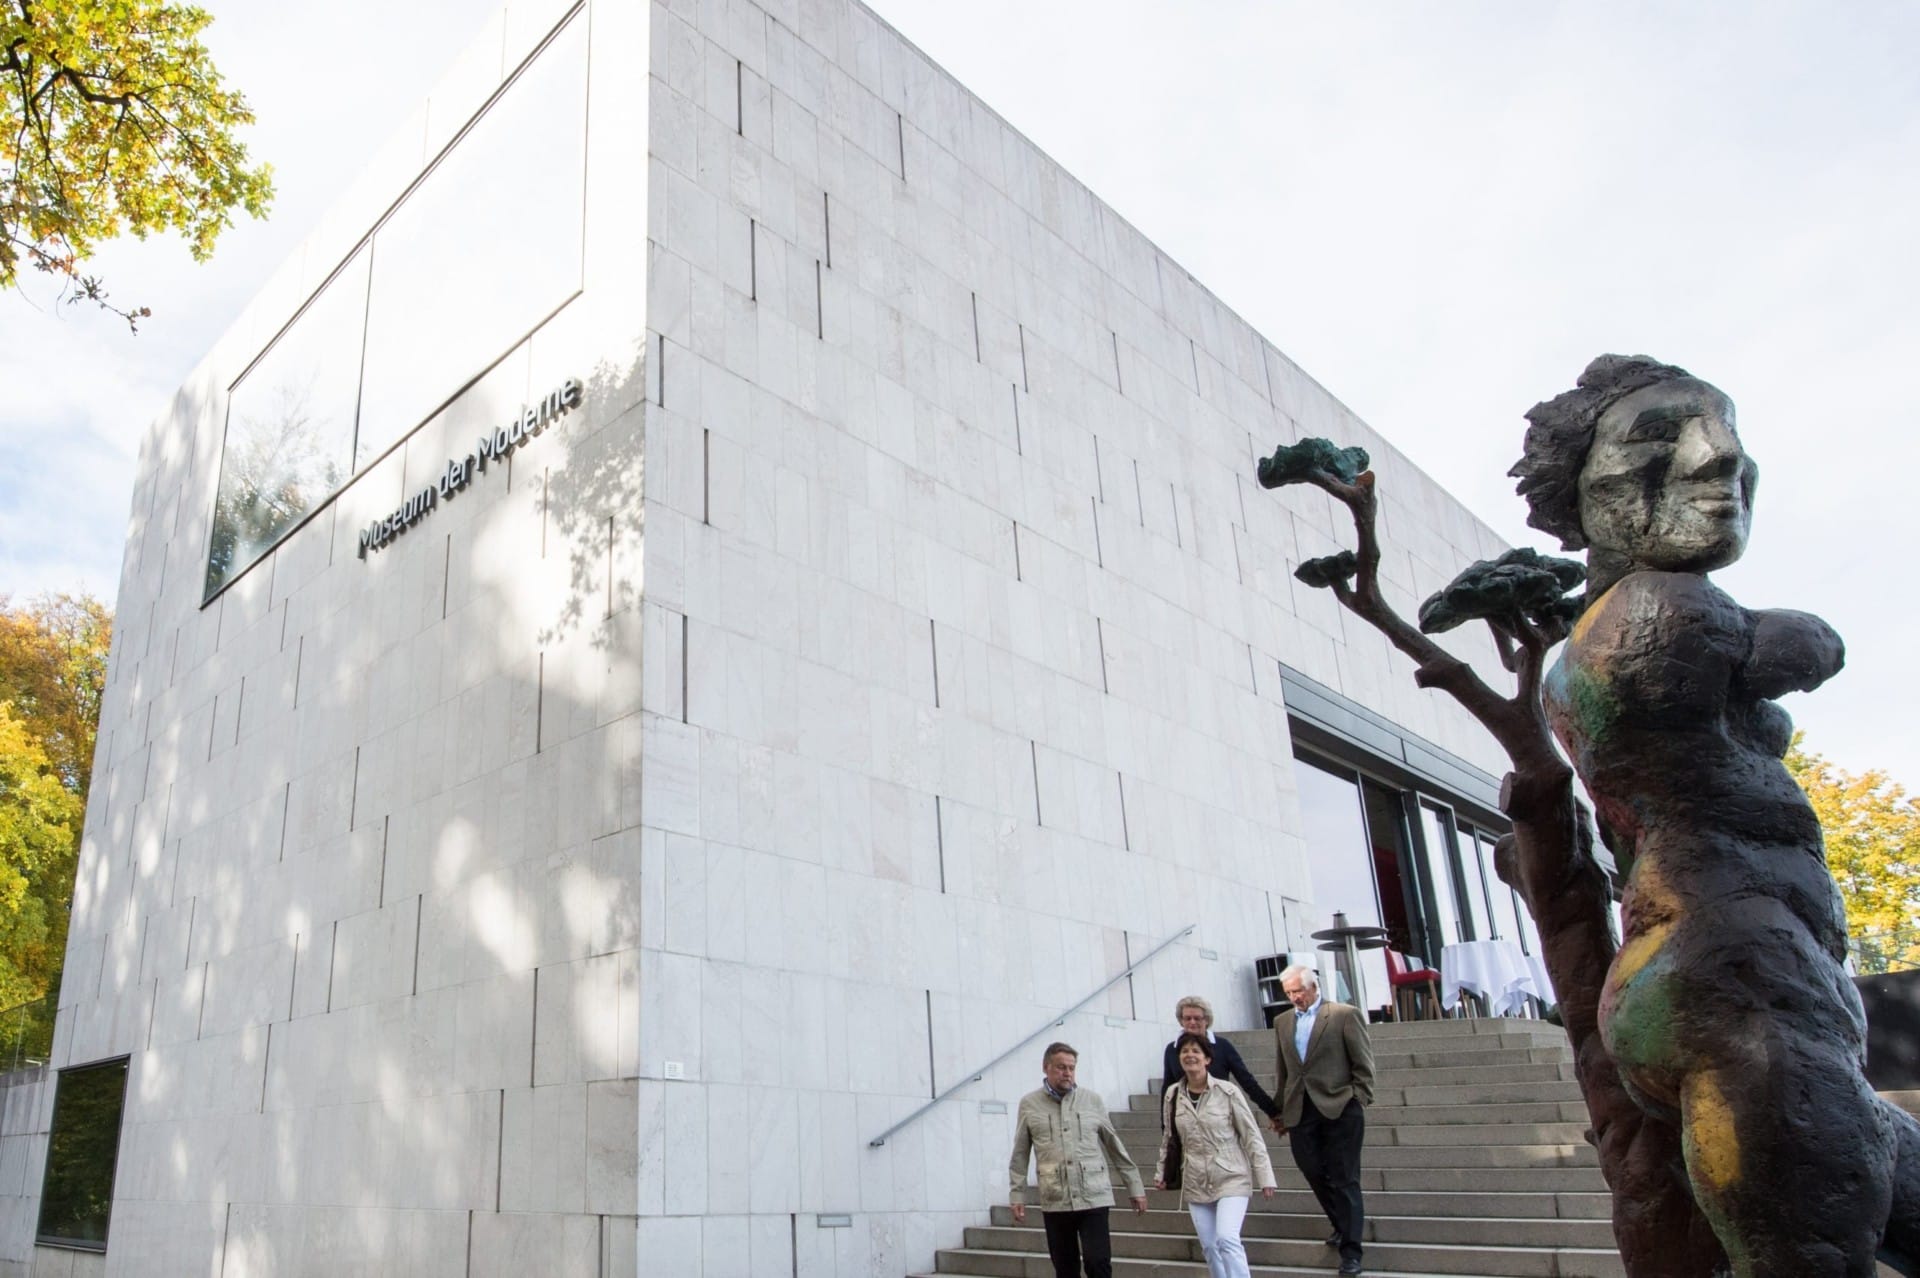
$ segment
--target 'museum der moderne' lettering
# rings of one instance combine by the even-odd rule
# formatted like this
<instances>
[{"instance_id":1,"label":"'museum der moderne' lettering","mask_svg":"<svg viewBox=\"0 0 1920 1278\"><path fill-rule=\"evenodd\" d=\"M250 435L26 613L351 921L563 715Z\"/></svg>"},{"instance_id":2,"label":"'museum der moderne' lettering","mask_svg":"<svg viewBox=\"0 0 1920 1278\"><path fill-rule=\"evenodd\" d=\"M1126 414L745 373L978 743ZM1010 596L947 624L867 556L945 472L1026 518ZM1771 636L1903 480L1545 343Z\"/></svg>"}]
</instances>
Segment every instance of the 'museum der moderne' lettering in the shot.
<instances>
[{"instance_id":1,"label":"'museum der moderne' lettering","mask_svg":"<svg viewBox=\"0 0 1920 1278\"><path fill-rule=\"evenodd\" d=\"M581 402L583 387L577 379L569 378L536 403L524 407L511 422L478 439L475 449L463 459L449 459L436 482L427 485L407 497L391 514L375 520L359 532L358 556L364 560L370 550L380 550L436 508L441 499L450 499L469 485L477 473L484 473L490 461L499 461L536 436Z\"/></svg>"}]
</instances>

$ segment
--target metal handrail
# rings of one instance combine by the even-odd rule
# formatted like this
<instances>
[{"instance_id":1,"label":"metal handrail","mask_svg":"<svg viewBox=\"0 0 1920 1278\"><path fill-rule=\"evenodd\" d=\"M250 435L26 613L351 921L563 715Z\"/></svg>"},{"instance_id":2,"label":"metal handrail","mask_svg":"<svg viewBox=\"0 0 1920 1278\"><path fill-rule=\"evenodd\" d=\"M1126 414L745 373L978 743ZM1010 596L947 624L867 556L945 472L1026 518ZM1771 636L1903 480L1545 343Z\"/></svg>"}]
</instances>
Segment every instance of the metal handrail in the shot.
<instances>
[{"instance_id":1,"label":"metal handrail","mask_svg":"<svg viewBox=\"0 0 1920 1278\"><path fill-rule=\"evenodd\" d=\"M1078 1002L1043 1023L1035 1030L977 1069L969 1072L962 1080L939 1094L910 1114L869 1141L869 1148L880 1148L890 1136L915 1122L959 1091L981 1080L988 1071L1083 1008L1169 947L1195 931L1198 923L1192 923L1160 944L1088 994Z\"/></svg>"}]
</instances>

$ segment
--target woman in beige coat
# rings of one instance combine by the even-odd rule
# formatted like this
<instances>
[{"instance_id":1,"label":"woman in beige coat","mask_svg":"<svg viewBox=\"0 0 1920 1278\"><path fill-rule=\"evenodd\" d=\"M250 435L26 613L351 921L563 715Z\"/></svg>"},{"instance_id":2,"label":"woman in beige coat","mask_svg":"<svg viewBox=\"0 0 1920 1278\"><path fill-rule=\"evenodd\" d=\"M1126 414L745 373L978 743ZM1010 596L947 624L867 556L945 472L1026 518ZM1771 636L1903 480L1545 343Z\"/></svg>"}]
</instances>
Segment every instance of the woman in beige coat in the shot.
<instances>
[{"instance_id":1,"label":"woman in beige coat","mask_svg":"<svg viewBox=\"0 0 1920 1278\"><path fill-rule=\"evenodd\" d=\"M1234 1082L1209 1076L1212 1050L1204 1035L1184 1032L1175 1043L1182 1078L1167 1088L1163 1098L1163 1132L1156 1172L1155 1188L1165 1188L1172 1132L1177 1132L1181 1143L1181 1193L1203 1248L1210 1278L1249 1278L1249 1264L1239 1234L1255 1187L1270 1199L1277 1183L1263 1136L1248 1099Z\"/></svg>"}]
</instances>

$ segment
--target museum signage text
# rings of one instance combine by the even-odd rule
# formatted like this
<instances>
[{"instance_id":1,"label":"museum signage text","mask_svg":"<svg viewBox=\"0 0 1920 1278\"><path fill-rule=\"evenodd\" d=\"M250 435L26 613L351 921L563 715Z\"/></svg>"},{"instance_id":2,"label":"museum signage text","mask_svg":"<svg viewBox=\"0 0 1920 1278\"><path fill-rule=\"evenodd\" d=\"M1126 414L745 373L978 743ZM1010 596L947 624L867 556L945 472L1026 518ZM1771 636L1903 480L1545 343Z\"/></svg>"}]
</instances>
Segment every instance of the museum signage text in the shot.
<instances>
[{"instance_id":1,"label":"museum signage text","mask_svg":"<svg viewBox=\"0 0 1920 1278\"><path fill-rule=\"evenodd\" d=\"M437 508L441 500L450 500L469 485L478 473L484 473L490 463L503 460L519 447L534 438L580 403L584 389L577 379L569 378L534 404L523 406L519 414L505 425L481 436L474 449L463 458L448 459L437 480L409 495L392 513L373 521L359 533L358 557L365 559L369 551L381 549Z\"/></svg>"}]
</instances>

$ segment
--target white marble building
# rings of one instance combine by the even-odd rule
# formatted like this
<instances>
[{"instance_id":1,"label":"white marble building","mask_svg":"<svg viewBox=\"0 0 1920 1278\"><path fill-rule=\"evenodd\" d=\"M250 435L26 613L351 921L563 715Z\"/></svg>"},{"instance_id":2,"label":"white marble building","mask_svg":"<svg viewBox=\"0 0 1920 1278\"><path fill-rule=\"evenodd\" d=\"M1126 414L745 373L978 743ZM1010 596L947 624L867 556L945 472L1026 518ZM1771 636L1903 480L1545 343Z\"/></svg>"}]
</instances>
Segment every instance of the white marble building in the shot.
<instances>
[{"instance_id":1,"label":"white marble building","mask_svg":"<svg viewBox=\"0 0 1920 1278\"><path fill-rule=\"evenodd\" d=\"M1306 747L1367 767L1407 803L1408 867L1433 865L1434 813L1471 853L1501 759L1471 721L1411 684L1407 665L1290 572L1351 534L1319 493L1256 487L1254 455L1310 433L1369 448L1386 497L1387 575L1407 606L1498 545L1488 530L1123 220L856 0L515 0L182 388L143 446L51 1070L125 1060L126 1086L106 1248L39 1246L55 1074L14 1075L0 1136L0 1273L247 1277L299 1275L905 1275L1004 1197L1011 1102L1037 1083L1039 1042L1063 1036L1082 1050L1082 1080L1117 1097L1156 1068L1178 994L1210 995L1228 1025L1257 1023L1254 957L1301 948L1331 908L1392 915L1400 885L1373 882L1367 840L1342 845L1303 791ZM1037 1030L1043 1037L874 1149L877 1134ZM1198 929L1055 1030L1049 1019L1190 923Z\"/></svg>"}]
</instances>

